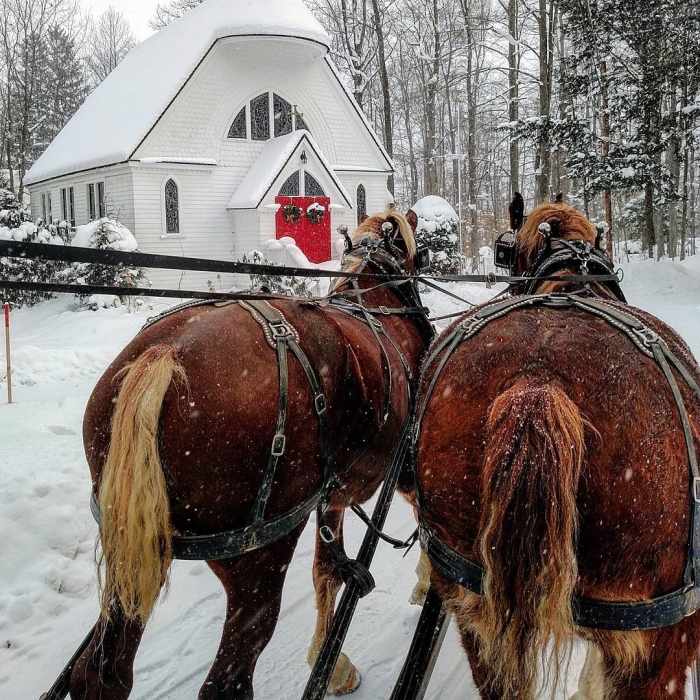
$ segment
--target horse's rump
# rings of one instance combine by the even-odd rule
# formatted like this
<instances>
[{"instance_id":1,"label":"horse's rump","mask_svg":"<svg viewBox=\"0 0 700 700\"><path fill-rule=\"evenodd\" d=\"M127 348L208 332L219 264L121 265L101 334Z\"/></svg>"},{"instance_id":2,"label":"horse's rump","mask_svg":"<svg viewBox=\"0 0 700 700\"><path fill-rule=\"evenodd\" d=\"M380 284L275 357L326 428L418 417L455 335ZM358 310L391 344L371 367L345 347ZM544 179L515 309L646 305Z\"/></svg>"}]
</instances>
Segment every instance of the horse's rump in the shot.
<instances>
[{"instance_id":1,"label":"horse's rump","mask_svg":"<svg viewBox=\"0 0 700 700\"><path fill-rule=\"evenodd\" d=\"M437 380L424 416L418 455L418 473L422 489L422 513L425 523L451 546L469 558L502 568L516 562L518 548L536 550L536 538L526 538L534 523L516 522L527 513L503 500L508 479L515 478L512 459L519 454L526 464L532 441L512 439L511 448L494 461L496 426L523 426L531 419L534 434L555 436L546 399L580 415L585 449L578 487L571 485L580 526L576 551L579 579L574 579L576 595L603 600L642 600L670 592L681 585L689 537L690 473L681 423L669 386L655 361L644 355L626 335L603 320L579 310L536 308L518 309L491 322L456 349ZM625 305L624 310L637 316L659 333L697 379L700 374L683 341L662 322ZM682 379L678 378L699 447L700 404ZM561 435L540 442L540 454L552 453L553 443L564 441L574 454L576 442ZM523 497L528 492L546 498L547 490L535 480L511 492ZM486 508L498 502L505 529L498 533ZM484 548L502 546L504 551L491 563ZM632 663L645 645L637 644L626 660ZM551 458L538 465L541 478L548 464L562 461ZM516 568L503 574L490 572L487 576L518 576ZM547 563L540 550L539 572ZM532 399L528 410L524 397L529 391ZM431 379L431 371L423 379L423 387ZM509 430L499 436L507 441ZM532 473L532 464L522 474Z\"/></svg>"}]
</instances>

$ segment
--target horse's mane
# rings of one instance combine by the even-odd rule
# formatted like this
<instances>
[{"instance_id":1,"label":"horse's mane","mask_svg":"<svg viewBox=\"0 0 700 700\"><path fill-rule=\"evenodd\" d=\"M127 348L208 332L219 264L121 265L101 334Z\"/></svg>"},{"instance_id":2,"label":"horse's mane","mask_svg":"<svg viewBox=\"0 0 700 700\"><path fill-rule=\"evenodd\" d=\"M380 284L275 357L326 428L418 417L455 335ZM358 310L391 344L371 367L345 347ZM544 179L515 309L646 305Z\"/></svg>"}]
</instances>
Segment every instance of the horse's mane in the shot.
<instances>
[{"instance_id":1,"label":"horse's mane","mask_svg":"<svg viewBox=\"0 0 700 700\"><path fill-rule=\"evenodd\" d=\"M532 210L522 228L517 235L521 250L529 261L545 241L537 229L541 223L556 221L560 222L559 236L566 240L582 240L594 245L597 233L593 225L585 216L574 208L564 203L545 203Z\"/></svg>"}]
</instances>

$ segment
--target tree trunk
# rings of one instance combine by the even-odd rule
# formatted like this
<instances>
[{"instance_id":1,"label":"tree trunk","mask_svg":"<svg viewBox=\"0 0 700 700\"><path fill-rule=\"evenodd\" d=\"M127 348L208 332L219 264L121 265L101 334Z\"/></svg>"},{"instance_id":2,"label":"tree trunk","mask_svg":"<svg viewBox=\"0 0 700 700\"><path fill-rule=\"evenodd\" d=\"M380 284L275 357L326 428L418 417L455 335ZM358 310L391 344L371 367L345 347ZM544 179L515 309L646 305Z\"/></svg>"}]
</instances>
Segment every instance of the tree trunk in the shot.
<instances>
[{"instance_id":1,"label":"tree trunk","mask_svg":"<svg viewBox=\"0 0 700 700\"><path fill-rule=\"evenodd\" d=\"M643 243L649 254L649 258L653 260L654 254L654 247L656 240L654 221L653 192L653 184L649 182L645 186L645 227Z\"/></svg>"},{"instance_id":2,"label":"tree trunk","mask_svg":"<svg viewBox=\"0 0 700 700\"><path fill-rule=\"evenodd\" d=\"M601 126L602 148L603 157L607 161L610 151L610 137L611 131L608 98L608 88L607 65L605 59L600 63L601 85L601 100L602 122ZM606 249L608 255L612 260L613 252L613 243L612 195L610 187L606 187L604 191L604 199L605 219L609 229L607 234Z\"/></svg>"},{"instance_id":3,"label":"tree trunk","mask_svg":"<svg viewBox=\"0 0 700 700\"><path fill-rule=\"evenodd\" d=\"M552 27L553 23L548 11L553 12L554 4L550 1L550 8L547 7L547 0L539 0L538 28L539 32L539 116L543 123L543 135L539 143L537 171L537 194L538 202L542 202L549 198L551 164L550 141L548 134L548 125L550 113L551 93L551 64L553 32Z\"/></svg>"},{"instance_id":4,"label":"tree trunk","mask_svg":"<svg viewBox=\"0 0 700 700\"><path fill-rule=\"evenodd\" d=\"M380 82L382 90L384 130L384 146L389 156L393 159L393 133L391 99L388 74L386 62L384 33L379 8L379 4L378 0L372 0L374 19L375 32L377 37ZM388 179L388 188L392 195L394 195L394 176L392 172Z\"/></svg>"},{"instance_id":5,"label":"tree trunk","mask_svg":"<svg viewBox=\"0 0 700 700\"><path fill-rule=\"evenodd\" d=\"M519 65L516 43L518 39L517 11L518 7L517 0L508 0L508 24L510 37L508 55L509 105L508 110L510 123L517 122L519 115L519 102L518 69ZM509 145L510 175L510 199L521 189L519 183L519 148L517 139L511 137Z\"/></svg>"},{"instance_id":6,"label":"tree trunk","mask_svg":"<svg viewBox=\"0 0 700 700\"><path fill-rule=\"evenodd\" d=\"M436 144L437 122L436 117L437 87L440 65L440 40L438 6L437 0L433 0L432 7L432 13L434 52L430 75L426 91L426 122L425 145L425 194L438 194L438 182L436 160Z\"/></svg>"}]
</instances>

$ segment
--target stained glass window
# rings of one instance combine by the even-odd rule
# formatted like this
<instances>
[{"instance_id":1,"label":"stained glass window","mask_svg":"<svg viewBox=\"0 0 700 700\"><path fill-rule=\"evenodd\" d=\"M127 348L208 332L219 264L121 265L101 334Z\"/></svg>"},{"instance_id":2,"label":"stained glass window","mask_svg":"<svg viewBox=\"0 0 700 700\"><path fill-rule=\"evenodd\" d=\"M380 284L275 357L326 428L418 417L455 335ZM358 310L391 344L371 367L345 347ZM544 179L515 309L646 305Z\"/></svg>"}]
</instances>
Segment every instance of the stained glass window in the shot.
<instances>
[{"instance_id":1,"label":"stained glass window","mask_svg":"<svg viewBox=\"0 0 700 700\"><path fill-rule=\"evenodd\" d=\"M264 141L270 139L269 93L265 93L255 98L250 102L251 118L251 138L254 140L260 140Z\"/></svg>"},{"instance_id":2,"label":"stained glass window","mask_svg":"<svg viewBox=\"0 0 700 700\"><path fill-rule=\"evenodd\" d=\"M296 171L286 180L279 191L279 196L300 196L300 171Z\"/></svg>"},{"instance_id":3,"label":"stained glass window","mask_svg":"<svg viewBox=\"0 0 700 700\"><path fill-rule=\"evenodd\" d=\"M246 107L244 106L240 111L233 121L228 133L228 138L244 139L247 137L246 118Z\"/></svg>"},{"instance_id":4,"label":"stained glass window","mask_svg":"<svg viewBox=\"0 0 700 700\"><path fill-rule=\"evenodd\" d=\"M87 194L88 206L89 220L91 221L95 220L96 216L95 195L95 187L94 183L90 183L87 187Z\"/></svg>"},{"instance_id":5,"label":"stained glass window","mask_svg":"<svg viewBox=\"0 0 700 700\"><path fill-rule=\"evenodd\" d=\"M65 221L68 219L67 208L67 192L66 188L61 188L60 192L61 202L61 220Z\"/></svg>"},{"instance_id":6,"label":"stained glass window","mask_svg":"<svg viewBox=\"0 0 700 700\"><path fill-rule=\"evenodd\" d=\"M285 135L292 132L292 106L286 100L275 94L273 96L274 122L274 137Z\"/></svg>"},{"instance_id":7,"label":"stained glass window","mask_svg":"<svg viewBox=\"0 0 700 700\"><path fill-rule=\"evenodd\" d=\"M103 218L106 216L105 195L105 187L104 182L97 182L98 204L98 208L99 218Z\"/></svg>"},{"instance_id":8,"label":"stained glass window","mask_svg":"<svg viewBox=\"0 0 700 700\"><path fill-rule=\"evenodd\" d=\"M316 179L309 173L305 171L305 195L308 197L324 197L325 193L323 189Z\"/></svg>"},{"instance_id":9,"label":"stained glass window","mask_svg":"<svg viewBox=\"0 0 700 700\"><path fill-rule=\"evenodd\" d=\"M366 191L364 186L360 184L357 189L357 220L358 226L361 222L361 217L367 213L367 208Z\"/></svg>"},{"instance_id":10,"label":"stained glass window","mask_svg":"<svg viewBox=\"0 0 700 700\"><path fill-rule=\"evenodd\" d=\"M178 187L174 180L170 179L166 182L164 191L165 197L166 233L167 234L180 233L179 218L179 200Z\"/></svg>"},{"instance_id":11,"label":"stained glass window","mask_svg":"<svg viewBox=\"0 0 700 700\"><path fill-rule=\"evenodd\" d=\"M75 227L76 223L75 214L75 205L74 188L70 186L69 191L69 222L72 227Z\"/></svg>"}]
</instances>

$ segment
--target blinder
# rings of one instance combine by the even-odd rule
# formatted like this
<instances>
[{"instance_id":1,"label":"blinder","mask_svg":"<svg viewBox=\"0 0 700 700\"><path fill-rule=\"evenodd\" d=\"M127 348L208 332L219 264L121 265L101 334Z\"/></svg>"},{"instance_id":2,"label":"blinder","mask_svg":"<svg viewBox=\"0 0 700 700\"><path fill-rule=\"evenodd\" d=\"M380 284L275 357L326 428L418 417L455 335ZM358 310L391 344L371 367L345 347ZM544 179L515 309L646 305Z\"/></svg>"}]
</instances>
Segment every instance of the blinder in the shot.
<instances>
[{"instance_id":1,"label":"blinder","mask_svg":"<svg viewBox=\"0 0 700 700\"><path fill-rule=\"evenodd\" d=\"M414 256L414 267L417 273L420 274L426 273L429 269L430 265L430 255L428 246L423 246L425 247L418 248Z\"/></svg>"},{"instance_id":2,"label":"blinder","mask_svg":"<svg viewBox=\"0 0 700 700\"><path fill-rule=\"evenodd\" d=\"M510 275L517 259L518 246L515 232L510 229L498 235L495 244L495 266L502 268L507 269ZM510 240L504 240L505 236L510 236Z\"/></svg>"}]
</instances>

